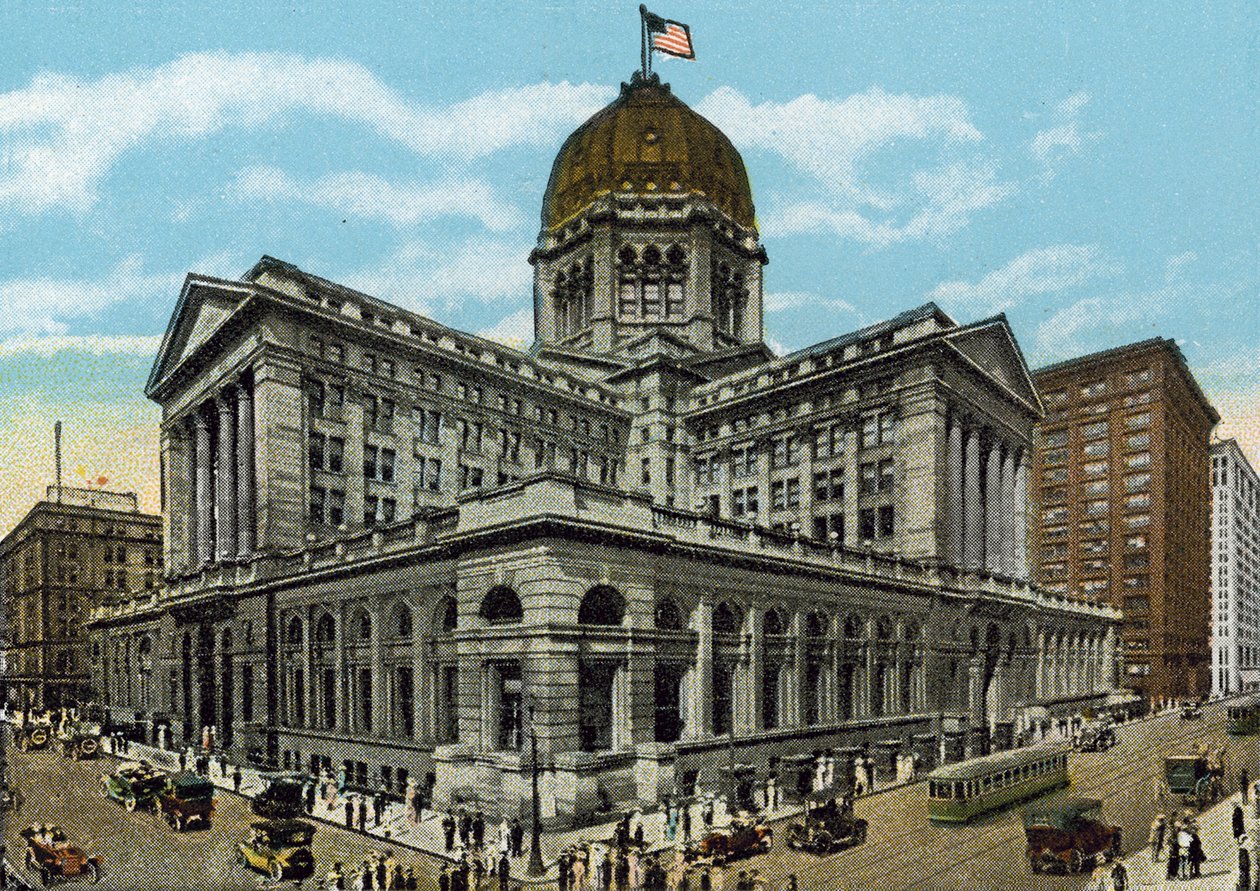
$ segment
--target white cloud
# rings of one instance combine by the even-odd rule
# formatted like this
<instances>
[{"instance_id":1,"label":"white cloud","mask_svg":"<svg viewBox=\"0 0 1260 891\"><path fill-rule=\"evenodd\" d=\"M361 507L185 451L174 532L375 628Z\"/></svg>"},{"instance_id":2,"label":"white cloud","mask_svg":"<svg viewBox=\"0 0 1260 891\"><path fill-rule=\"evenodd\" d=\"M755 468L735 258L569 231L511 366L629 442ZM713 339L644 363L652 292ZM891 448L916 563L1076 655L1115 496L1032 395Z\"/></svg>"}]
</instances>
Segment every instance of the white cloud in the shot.
<instances>
[{"instance_id":1,"label":"white cloud","mask_svg":"<svg viewBox=\"0 0 1260 891\"><path fill-rule=\"evenodd\" d=\"M1029 146L1030 155L1043 167L1043 179L1047 181L1054 177L1062 163L1068 158L1080 154L1086 144L1096 141L1102 136L1097 132L1083 132L1078 117L1091 98L1085 91L1078 91L1059 103L1053 115L1055 125L1035 134Z\"/></svg>"},{"instance_id":2,"label":"white cloud","mask_svg":"<svg viewBox=\"0 0 1260 891\"><path fill-rule=\"evenodd\" d=\"M1195 251L1189 250L1169 258L1165 264L1165 273L1166 281L1171 282L1180 278L1183 272L1197 261L1198 255Z\"/></svg>"},{"instance_id":3,"label":"white cloud","mask_svg":"<svg viewBox=\"0 0 1260 891\"><path fill-rule=\"evenodd\" d=\"M841 312L858 315L858 310L850 303L842 299L833 299L825 298L810 292L772 292L764 295L763 304L766 313L776 313L806 307L816 307L835 312Z\"/></svg>"},{"instance_id":4,"label":"white cloud","mask_svg":"<svg viewBox=\"0 0 1260 891\"><path fill-rule=\"evenodd\" d=\"M532 308L523 308L503 318L492 326L478 332L479 336L496 341L517 349L524 350L532 343L534 336L534 314Z\"/></svg>"},{"instance_id":5,"label":"white cloud","mask_svg":"<svg viewBox=\"0 0 1260 891\"><path fill-rule=\"evenodd\" d=\"M1125 292L1085 297L1056 312L1038 326L1033 351L1039 362L1070 358L1089 351L1154 336L1168 337L1185 328L1185 319L1203 319L1229 312L1237 305L1254 306L1254 297L1246 286L1236 282L1200 283L1176 277L1150 290ZM1218 383L1226 387L1248 389L1254 386L1254 363L1260 363L1260 356L1244 351L1228 351L1224 358L1212 363L1200 363L1195 370L1201 384ZM1183 319L1179 329L1173 318L1174 312ZM1213 348L1221 348L1214 338Z\"/></svg>"},{"instance_id":6,"label":"white cloud","mask_svg":"<svg viewBox=\"0 0 1260 891\"><path fill-rule=\"evenodd\" d=\"M0 95L0 203L27 214L55 208L86 209L95 202L97 185L123 153L155 140L196 140L230 128L278 127L296 114L331 116L363 125L421 155L466 159L484 156L515 145L551 146L558 136L597 110L611 95L605 86L543 83L490 91L447 107L413 105L357 62L307 58L295 54L210 52L186 55L166 64L85 80L59 74L41 74L26 86Z\"/></svg>"},{"instance_id":7,"label":"white cloud","mask_svg":"<svg viewBox=\"0 0 1260 891\"><path fill-rule=\"evenodd\" d=\"M517 208L502 200L488 183L475 179L453 178L431 182L391 183L376 174L350 172L325 176L315 180L301 181L274 167L259 166L240 170L228 193L241 200L303 202L347 216L385 220L396 226L405 226L440 217L465 217L477 219L490 231L506 231L522 224L525 219Z\"/></svg>"},{"instance_id":8,"label":"white cloud","mask_svg":"<svg viewBox=\"0 0 1260 891\"><path fill-rule=\"evenodd\" d=\"M818 201L791 203L767 214L765 229L778 234L795 234L799 233L832 234L875 247L881 247L904 242L940 238L966 227L975 212L996 205L1014 193L1015 185L998 181L996 166L988 162L958 162L936 170L919 170L912 175L902 202L912 206L912 210L903 218L885 215L883 219L874 219L851 207L836 206Z\"/></svg>"},{"instance_id":9,"label":"white cloud","mask_svg":"<svg viewBox=\"0 0 1260 891\"><path fill-rule=\"evenodd\" d=\"M422 313L431 314L436 311L448 311L470 301L483 304L504 301L527 302L532 292L532 270L526 261L529 245L486 238L475 238L448 249L441 249L419 242L409 243L393 253L378 265L338 279L347 285Z\"/></svg>"},{"instance_id":10,"label":"white cloud","mask_svg":"<svg viewBox=\"0 0 1260 891\"><path fill-rule=\"evenodd\" d=\"M158 299L169 300L178 290L183 278L183 273L155 273L144 270L140 256L133 255L120 262L103 277L93 280L42 277L12 279L0 282L0 333L9 332L60 334L66 330L65 320L94 316L111 307Z\"/></svg>"},{"instance_id":11,"label":"white cloud","mask_svg":"<svg viewBox=\"0 0 1260 891\"><path fill-rule=\"evenodd\" d=\"M941 283L928 293L928 298L950 307L995 312L1017 305L1024 298L1060 292L1083 284L1118 271L1118 266L1104 258L1097 246L1064 244L1028 251L973 283L960 280Z\"/></svg>"},{"instance_id":12,"label":"white cloud","mask_svg":"<svg viewBox=\"0 0 1260 891\"><path fill-rule=\"evenodd\" d=\"M131 335L57 335L41 336L19 335L0 340L0 359L24 356L33 356L43 359L48 359L59 353L70 352L99 356L131 356L149 359L155 356L161 340L161 336Z\"/></svg>"},{"instance_id":13,"label":"white cloud","mask_svg":"<svg viewBox=\"0 0 1260 891\"><path fill-rule=\"evenodd\" d=\"M812 95L802 95L785 103L765 102L754 106L740 91L723 86L698 103L697 110L715 123L740 147L753 147L779 153L799 169L809 173L836 192L866 195L871 192L856 181L855 164L875 151L901 140L922 140L934 138L957 143L981 141L982 135L970 121L965 104L959 98L942 95L923 97L889 93L877 87L839 101L822 99Z\"/></svg>"},{"instance_id":14,"label":"white cloud","mask_svg":"<svg viewBox=\"0 0 1260 891\"><path fill-rule=\"evenodd\" d=\"M763 215L765 232L772 234L830 233L876 247L907 241L941 237L967 225L974 212L997 204L1015 191L1014 185L998 181L996 164L973 154L985 137L972 122L965 102L955 96L893 94L876 87L839 101L804 95L783 103L769 102L753 105L742 93L724 86L701 101L696 109L714 121L739 147L758 149L782 156L791 166L813 178L822 188L806 199L777 197L778 205ZM878 160L890 183L875 185L870 171L881 151L894 153L891 158ZM925 150L938 156L933 167L908 160L922 156Z\"/></svg>"}]
</instances>

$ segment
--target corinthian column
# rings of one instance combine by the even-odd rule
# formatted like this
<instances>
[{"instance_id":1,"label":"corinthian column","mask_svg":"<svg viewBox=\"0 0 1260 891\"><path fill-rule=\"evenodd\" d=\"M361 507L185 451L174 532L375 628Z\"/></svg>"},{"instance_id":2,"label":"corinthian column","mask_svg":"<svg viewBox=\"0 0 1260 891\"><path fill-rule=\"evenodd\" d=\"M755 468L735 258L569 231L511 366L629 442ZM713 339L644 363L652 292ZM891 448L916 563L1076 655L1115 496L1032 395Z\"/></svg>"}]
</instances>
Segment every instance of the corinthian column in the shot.
<instances>
[{"instance_id":1,"label":"corinthian column","mask_svg":"<svg viewBox=\"0 0 1260 891\"><path fill-rule=\"evenodd\" d=\"M218 454L216 480L216 552L221 560L235 559L236 554L236 492L235 473L236 465L235 442L235 423L232 401L228 396L221 394L216 401L218 412Z\"/></svg>"},{"instance_id":2,"label":"corinthian column","mask_svg":"<svg viewBox=\"0 0 1260 891\"><path fill-rule=\"evenodd\" d=\"M984 566L991 571L1000 571L1001 531L1001 518L1003 511L1001 459L1001 447L995 440L988 454L985 479L986 489L985 512L985 553Z\"/></svg>"},{"instance_id":3,"label":"corinthian column","mask_svg":"<svg viewBox=\"0 0 1260 891\"><path fill-rule=\"evenodd\" d=\"M979 430L966 430L963 482L964 488L963 508L964 512L964 532L963 536L964 558L964 565L969 568L979 568L982 562L984 541L983 517L981 499L980 472L980 455Z\"/></svg>"},{"instance_id":4,"label":"corinthian column","mask_svg":"<svg viewBox=\"0 0 1260 891\"><path fill-rule=\"evenodd\" d=\"M1020 578L1028 578L1027 560L1027 540L1028 536L1027 525L1028 495L1027 475L1028 467L1026 454L1021 454L1016 470L1015 483L1014 543L1015 553L1013 573Z\"/></svg>"},{"instance_id":5,"label":"corinthian column","mask_svg":"<svg viewBox=\"0 0 1260 891\"><path fill-rule=\"evenodd\" d=\"M964 463L963 432L959 417L955 414L951 414L948 425L947 442L947 502L946 506L947 526L946 555L947 560L955 565L961 565L964 561L964 525L963 508L965 496L964 491Z\"/></svg>"},{"instance_id":6,"label":"corinthian column","mask_svg":"<svg viewBox=\"0 0 1260 891\"><path fill-rule=\"evenodd\" d=\"M1006 575L1015 575L1015 518L1016 504L1015 455L1013 447L1008 446L1002 463L1001 482L1001 497L999 507L1001 514L999 518L1000 542L1000 569Z\"/></svg>"},{"instance_id":7,"label":"corinthian column","mask_svg":"<svg viewBox=\"0 0 1260 891\"><path fill-rule=\"evenodd\" d=\"M254 430L252 393L242 384L237 387L237 409L236 413L237 429L236 445L237 459L237 551L239 557L243 559L251 556L255 545L254 495L255 491L254 474Z\"/></svg>"},{"instance_id":8,"label":"corinthian column","mask_svg":"<svg viewBox=\"0 0 1260 891\"><path fill-rule=\"evenodd\" d=\"M194 473L195 527L195 548L196 560L201 563L207 563L213 561L213 495L211 483L211 450L208 424L203 414L199 411L193 414L194 457L195 461Z\"/></svg>"}]
</instances>

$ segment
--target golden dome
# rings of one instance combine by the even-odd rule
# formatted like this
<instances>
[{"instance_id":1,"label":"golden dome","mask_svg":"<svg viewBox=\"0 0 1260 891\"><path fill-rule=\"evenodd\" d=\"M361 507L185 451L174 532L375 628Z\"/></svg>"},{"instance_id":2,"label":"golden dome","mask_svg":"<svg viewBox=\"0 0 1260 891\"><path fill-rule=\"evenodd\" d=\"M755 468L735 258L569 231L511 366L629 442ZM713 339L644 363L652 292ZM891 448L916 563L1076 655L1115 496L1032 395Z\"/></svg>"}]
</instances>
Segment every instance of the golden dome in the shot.
<instances>
[{"instance_id":1,"label":"golden dome","mask_svg":"<svg viewBox=\"0 0 1260 891\"><path fill-rule=\"evenodd\" d=\"M754 228L754 206L744 162L728 138L713 124L687 106L655 74L645 80L637 71L629 84L622 84L620 97L582 124L563 144L554 163L543 201L542 220L544 228L555 228L586 208L596 197L613 191L655 194L695 194L708 198L742 227Z\"/></svg>"}]
</instances>

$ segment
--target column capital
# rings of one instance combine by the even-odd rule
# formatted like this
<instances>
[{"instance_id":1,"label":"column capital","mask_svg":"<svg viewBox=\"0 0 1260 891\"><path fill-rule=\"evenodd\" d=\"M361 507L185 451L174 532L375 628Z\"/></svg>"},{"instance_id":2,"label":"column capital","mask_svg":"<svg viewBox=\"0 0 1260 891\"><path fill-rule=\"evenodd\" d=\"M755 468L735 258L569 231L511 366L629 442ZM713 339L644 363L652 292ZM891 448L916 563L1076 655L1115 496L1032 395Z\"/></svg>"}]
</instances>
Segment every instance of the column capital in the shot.
<instances>
[{"instance_id":1,"label":"column capital","mask_svg":"<svg viewBox=\"0 0 1260 891\"><path fill-rule=\"evenodd\" d=\"M208 422L202 411L193 411L189 419L189 423L198 430L208 430Z\"/></svg>"}]
</instances>

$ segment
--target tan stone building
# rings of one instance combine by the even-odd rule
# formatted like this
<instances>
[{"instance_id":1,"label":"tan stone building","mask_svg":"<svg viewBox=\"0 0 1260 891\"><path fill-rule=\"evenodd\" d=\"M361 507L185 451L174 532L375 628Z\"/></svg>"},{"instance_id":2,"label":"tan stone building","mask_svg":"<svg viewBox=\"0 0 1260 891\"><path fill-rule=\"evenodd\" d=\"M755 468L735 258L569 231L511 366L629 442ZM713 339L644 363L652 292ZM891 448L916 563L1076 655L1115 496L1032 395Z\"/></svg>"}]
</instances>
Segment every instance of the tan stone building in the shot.
<instances>
[{"instance_id":1,"label":"tan stone building","mask_svg":"<svg viewBox=\"0 0 1260 891\"><path fill-rule=\"evenodd\" d=\"M161 601L101 611L99 633L151 639L162 666L159 709L179 737L213 724L226 745L283 767L345 769L352 784L426 787L437 805L470 801L497 814L527 809L533 741L537 744L546 819L558 823L700 787L745 797L773 774L786 791L807 790L820 752L845 761L862 745L887 762L914 749L929 763L998 745L1049 715L1103 706L1112 687L1115 611L1040 592L1025 581L1023 486L1039 398L1004 317L960 325L932 305L781 358L762 343L762 251L744 165L728 139L655 80L638 79L565 142L553 167L534 253L536 344L528 354L476 338L266 257L239 282L188 276L147 390L163 406L162 439L167 488L169 589ZM1049 638L1064 642L1052 664L1039 657Z\"/></svg>"},{"instance_id":2,"label":"tan stone building","mask_svg":"<svg viewBox=\"0 0 1260 891\"><path fill-rule=\"evenodd\" d=\"M110 698L90 683L88 634L85 625L91 610L105 601L153 591L162 581L161 517L140 512L135 493L49 486L45 496L0 542L0 589L5 596L3 700L12 708L62 706L98 699L108 703ZM109 654L132 665L140 653ZM96 656L102 658L98 642Z\"/></svg>"},{"instance_id":3,"label":"tan stone building","mask_svg":"<svg viewBox=\"0 0 1260 891\"><path fill-rule=\"evenodd\" d=\"M1037 517L1032 544L1038 551L1037 579L1046 590L1077 599L1110 603L1123 609L1123 684L1152 699L1201 695L1211 690L1209 630L1210 605L1209 544L1210 538L1209 437L1219 417L1191 375L1179 348L1169 339L1152 339L1039 369L1034 375L1045 406L1033 462Z\"/></svg>"}]
</instances>

